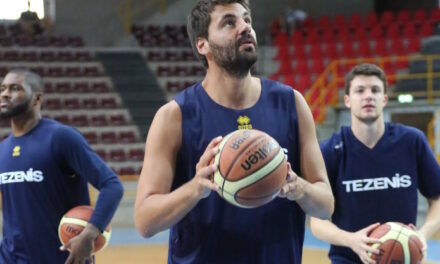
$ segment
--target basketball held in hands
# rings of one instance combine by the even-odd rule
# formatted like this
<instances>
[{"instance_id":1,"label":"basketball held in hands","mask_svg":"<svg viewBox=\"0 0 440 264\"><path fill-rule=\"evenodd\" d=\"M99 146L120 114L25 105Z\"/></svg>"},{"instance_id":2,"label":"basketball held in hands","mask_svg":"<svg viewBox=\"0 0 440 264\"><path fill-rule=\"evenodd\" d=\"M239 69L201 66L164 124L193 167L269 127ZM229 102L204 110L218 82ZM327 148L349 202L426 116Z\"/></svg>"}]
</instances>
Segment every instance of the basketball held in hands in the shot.
<instances>
[{"instance_id":1,"label":"basketball held in hands","mask_svg":"<svg viewBox=\"0 0 440 264\"><path fill-rule=\"evenodd\" d=\"M372 231L369 236L379 239L382 243L376 243L371 246L380 250L380 254L370 254L371 258L375 260L377 264L391 264L395 263L404 264L410 264L421 263L423 255L423 244L417 233L408 226L397 222L388 222L379 226Z\"/></svg>"},{"instance_id":2,"label":"basketball held in hands","mask_svg":"<svg viewBox=\"0 0 440 264\"><path fill-rule=\"evenodd\" d=\"M214 181L219 187L218 193L227 201L234 205L245 208L254 208L265 204L271 201L278 195L281 188L286 182L287 172L288 167L286 157L283 150L275 139L264 132L253 129L244 129L235 131L225 136L219 146L219 151L214 159L214 163L218 166L218 170L214 174Z\"/></svg>"},{"instance_id":3,"label":"basketball held in hands","mask_svg":"<svg viewBox=\"0 0 440 264\"><path fill-rule=\"evenodd\" d=\"M78 206L71 209L64 215L60 222L58 230L59 237L62 244L64 245L72 238L80 234L84 229L91 217L93 213L93 208L89 206L81 205L83 206ZM102 234L101 234L95 239L94 246L94 253L98 252L106 247L110 239L111 233L111 229L109 224Z\"/></svg>"}]
</instances>

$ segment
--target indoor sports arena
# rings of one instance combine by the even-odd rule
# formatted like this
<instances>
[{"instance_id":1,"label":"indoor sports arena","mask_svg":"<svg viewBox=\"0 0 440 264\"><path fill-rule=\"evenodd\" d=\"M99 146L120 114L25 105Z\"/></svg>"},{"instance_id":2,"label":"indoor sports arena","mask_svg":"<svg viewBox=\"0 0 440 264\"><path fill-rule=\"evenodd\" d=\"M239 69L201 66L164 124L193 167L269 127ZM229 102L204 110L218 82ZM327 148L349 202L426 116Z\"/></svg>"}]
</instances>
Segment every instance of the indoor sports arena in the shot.
<instances>
[{"instance_id":1,"label":"indoor sports arena","mask_svg":"<svg viewBox=\"0 0 440 264\"><path fill-rule=\"evenodd\" d=\"M95 254L93 263L117 264L122 263L375 263L440 263L440 0L341 0L324 2L316 0L244 0L240 1L190 0L83 0L69 1L47 0L0 0L0 187L2 203L0 263L43 263L50 245L26 245L27 236L41 236L29 231L30 220L52 223L47 232L60 247L58 223L66 212L77 205L90 204L97 214L70 221L76 237L83 230L99 230L110 224L111 235L103 249ZM270 135L278 148L281 166L287 166L280 177L266 161L272 142L228 156L234 162L243 159L247 162L246 174L241 175L229 166L223 175L222 157L215 157L229 144L213 138L241 129L259 129ZM76 132L57 133L39 123L44 121ZM274 184L276 175L283 180L268 193L261 193L265 184ZM42 80L41 87L36 87L28 71ZM247 138L234 138L238 150ZM264 195L261 203L243 202ZM75 255L66 250L60 260ZM28 202L37 211L25 211ZM280 254L287 247L292 250L286 255ZM73 243L65 246L72 252L74 247Z\"/></svg>"}]
</instances>

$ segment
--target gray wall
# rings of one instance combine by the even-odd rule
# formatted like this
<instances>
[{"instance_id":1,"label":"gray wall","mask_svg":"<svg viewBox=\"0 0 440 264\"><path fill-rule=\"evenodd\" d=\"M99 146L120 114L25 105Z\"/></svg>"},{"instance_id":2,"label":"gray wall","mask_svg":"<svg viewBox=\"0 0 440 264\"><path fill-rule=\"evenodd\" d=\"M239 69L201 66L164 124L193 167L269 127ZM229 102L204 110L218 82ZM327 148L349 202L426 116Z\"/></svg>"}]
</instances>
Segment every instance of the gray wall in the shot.
<instances>
[{"instance_id":1,"label":"gray wall","mask_svg":"<svg viewBox=\"0 0 440 264\"><path fill-rule=\"evenodd\" d=\"M56 1L56 23L54 28L56 34L81 35L88 45L93 46L114 46L120 44L130 44L130 42L123 41L129 37L125 32L123 23L117 10L123 5L124 0L78 0L74 1L62 0ZM349 14L353 12L364 14L374 9L374 0L334 0L329 3L318 0L297 0L294 4L293 0L251 0L251 4L253 15L254 27L256 28L260 42L264 42L267 33L273 19L279 14L284 12L287 7L295 5L306 11L311 17L318 17L324 15L333 16L339 14ZM161 24L165 23L176 24L185 23L187 14L196 0L167 0L167 11L164 15L159 12L158 0L132 0L132 6L134 10L133 22L138 23L142 21L148 23Z\"/></svg>"}]
</instances>

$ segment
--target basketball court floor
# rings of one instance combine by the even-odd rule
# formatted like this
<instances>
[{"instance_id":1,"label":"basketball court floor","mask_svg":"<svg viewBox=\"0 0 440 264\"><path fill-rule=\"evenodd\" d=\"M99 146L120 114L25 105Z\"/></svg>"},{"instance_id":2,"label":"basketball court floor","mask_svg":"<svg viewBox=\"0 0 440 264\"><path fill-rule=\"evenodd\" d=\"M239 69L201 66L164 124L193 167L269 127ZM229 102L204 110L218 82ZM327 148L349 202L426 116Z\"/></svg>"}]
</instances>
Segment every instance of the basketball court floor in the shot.
<instances>
[{"instance_id":1,"label":"basketball court floor","mask_svg":"<svg viewBox=\"0 0 440 264\"><path fill-rule=\"evenodd\" d=\"M158 234L151 238L147 239L142 239L135 229L129 228L119 228L113 230L111 239L108 247L96 255L96 263L117 264L123 263L132 264L155 264L166 263L167 257L167 250L168 232L166 231ZM306 229L305 239L304 243L303 264L326 264L330 263L327 257L327 253L329 245L315 238L311 233L309 229ZM428 243L428 253L426 261L423 263L430 264L440 264L440 240L430 240Z\"/></svg>"}]
</instances>

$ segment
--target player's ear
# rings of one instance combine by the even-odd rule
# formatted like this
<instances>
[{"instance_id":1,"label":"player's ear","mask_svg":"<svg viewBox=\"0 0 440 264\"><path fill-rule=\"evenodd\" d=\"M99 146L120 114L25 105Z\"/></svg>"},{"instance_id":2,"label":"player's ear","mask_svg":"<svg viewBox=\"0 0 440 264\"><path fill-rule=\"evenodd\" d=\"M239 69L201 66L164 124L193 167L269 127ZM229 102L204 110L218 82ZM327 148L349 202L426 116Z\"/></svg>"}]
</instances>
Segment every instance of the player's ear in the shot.
<instances>
[{"instance_id":1,"label":"player's ear","mask_svg":"<svg viewBox=\"0 0 440 264\"><path fill-rule=\"evenodd\" d=\"M209 44L206 38L197 38L196 42L196 46L198 51L201 55L206 55L208 53L209 49Z\"/></svg>"},{"instance_id":2,"label":"player's ear","mask_svg":"<svg viewBox=\"0 0 440 264\"><path fill-rule=\"evenodd\" d=\"M350 100L349 96L346 94L344 96L344 102L346 107L349 108L351 107Z\"/></svg>"},{"instance_id":3,"label":"player's ear","mask_svg":"<svg viewBox=\"0 0 440 264\"><path fill-rule=\"evenodd\" d=\"M43 98L43 93L39 92L35 92L34 95L34 99L36 104L37 103L42 104Z\"/></svg>"},{"instance_id":4,"label":"player's ear","mask_svg":"<svg viewBox=\"0 0 440 264\"><path fill-rule=\"evenodd\" d=\"M389 100L389 98L387 94L385 94L384 97L383 102L383 106L386 106Z\"/></svg>"}]
</instances>

